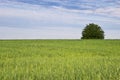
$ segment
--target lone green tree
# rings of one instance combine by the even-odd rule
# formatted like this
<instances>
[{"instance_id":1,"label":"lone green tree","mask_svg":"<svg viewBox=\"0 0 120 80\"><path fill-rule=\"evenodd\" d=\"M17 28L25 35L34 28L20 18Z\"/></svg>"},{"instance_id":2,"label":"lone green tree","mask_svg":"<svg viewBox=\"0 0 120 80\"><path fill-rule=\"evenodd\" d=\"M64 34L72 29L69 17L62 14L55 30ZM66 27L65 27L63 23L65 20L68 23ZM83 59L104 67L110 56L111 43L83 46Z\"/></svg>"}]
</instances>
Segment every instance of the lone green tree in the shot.
<instances>
[{"instance_id":1,"label":"lone green tree","mask_svg":"<svg viewBox=\"0 0 120 80\"><path fill-rule=\"evenodd\" d=\"M81 39L104 39L104 32L99 25L92 23L91 23L87 25L86 26L83 30L82 32L82 36Z\"/></svg>"}]
</instances>

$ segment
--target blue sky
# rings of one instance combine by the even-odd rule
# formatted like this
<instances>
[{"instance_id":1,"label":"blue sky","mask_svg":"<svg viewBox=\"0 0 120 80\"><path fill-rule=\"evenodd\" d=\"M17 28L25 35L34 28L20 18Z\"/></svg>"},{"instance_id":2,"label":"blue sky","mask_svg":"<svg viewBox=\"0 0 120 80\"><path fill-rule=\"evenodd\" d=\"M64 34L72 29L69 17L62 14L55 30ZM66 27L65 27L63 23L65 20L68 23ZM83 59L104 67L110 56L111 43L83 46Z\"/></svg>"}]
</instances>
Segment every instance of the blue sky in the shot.
<instances>
[{"instance_id":1,"label":"blue sky","mask_svg":"<svg viewBox=\"0 0 120 80\"><path fill-rule=\"evenodd\" d=\"M108 39L120 39L120 0L0 0L0 39L80 39L82 30L83 30L86 25L86 24L93 23L100 25L105 32L105 38Z\"/></svg>"}]
</instances>

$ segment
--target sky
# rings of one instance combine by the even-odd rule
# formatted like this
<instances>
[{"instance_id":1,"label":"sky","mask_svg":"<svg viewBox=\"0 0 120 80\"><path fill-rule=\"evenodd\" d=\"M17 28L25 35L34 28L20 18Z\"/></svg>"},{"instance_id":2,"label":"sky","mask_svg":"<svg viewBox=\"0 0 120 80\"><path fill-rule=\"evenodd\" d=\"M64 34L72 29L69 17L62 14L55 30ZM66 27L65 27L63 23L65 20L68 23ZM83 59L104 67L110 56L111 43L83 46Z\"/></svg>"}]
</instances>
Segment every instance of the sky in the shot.
<instances>
[{"instance_id":1,"label":"sky","mask_svg":"<svg viewBox=\"0 0 120 80\"><path fill-rule=\"evenodd\" d=\"M0 0L0 39L80 39L82 35L81 36L82 31L87 24L92 23L98 24L104 30L105 34L105 39L120 39L120 0Z\"/></svg>"}]
</instances>

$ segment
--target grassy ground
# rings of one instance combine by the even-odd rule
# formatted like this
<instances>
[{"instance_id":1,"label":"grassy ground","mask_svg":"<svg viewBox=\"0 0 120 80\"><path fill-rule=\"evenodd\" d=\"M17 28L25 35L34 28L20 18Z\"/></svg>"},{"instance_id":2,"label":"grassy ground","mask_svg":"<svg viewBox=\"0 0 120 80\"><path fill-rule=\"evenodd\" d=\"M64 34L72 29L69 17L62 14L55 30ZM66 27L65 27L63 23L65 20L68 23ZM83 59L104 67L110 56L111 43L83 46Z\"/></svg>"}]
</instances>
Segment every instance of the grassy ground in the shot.
<instances>
[{"instance_id":1,"label":"grassy ground","mask_svg":"<svg viewBox=\"0 0 120 80\"><path fill-rule=\"evenodd\" d=\"M120 80L120 40L0 40L0 80Z\"/></svg>"}]
</instances>

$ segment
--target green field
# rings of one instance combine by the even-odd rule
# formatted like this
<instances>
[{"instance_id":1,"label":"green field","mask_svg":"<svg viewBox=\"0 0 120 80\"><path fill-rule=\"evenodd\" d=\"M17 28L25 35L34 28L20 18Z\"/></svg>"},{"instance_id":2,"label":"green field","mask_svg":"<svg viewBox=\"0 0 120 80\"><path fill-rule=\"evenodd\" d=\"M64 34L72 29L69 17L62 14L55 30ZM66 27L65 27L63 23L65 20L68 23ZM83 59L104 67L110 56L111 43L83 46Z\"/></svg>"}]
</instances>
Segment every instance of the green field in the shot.
<instances>
[{"instance_id":1,"label":"green field","mask_svg":"<svg viewBox=\"0 0 120 80\"><path fill-rule=\"evenodd\" d=\"M120 40L0 40L0 80L120 80Z\"/></svg>"}]
</instances>

